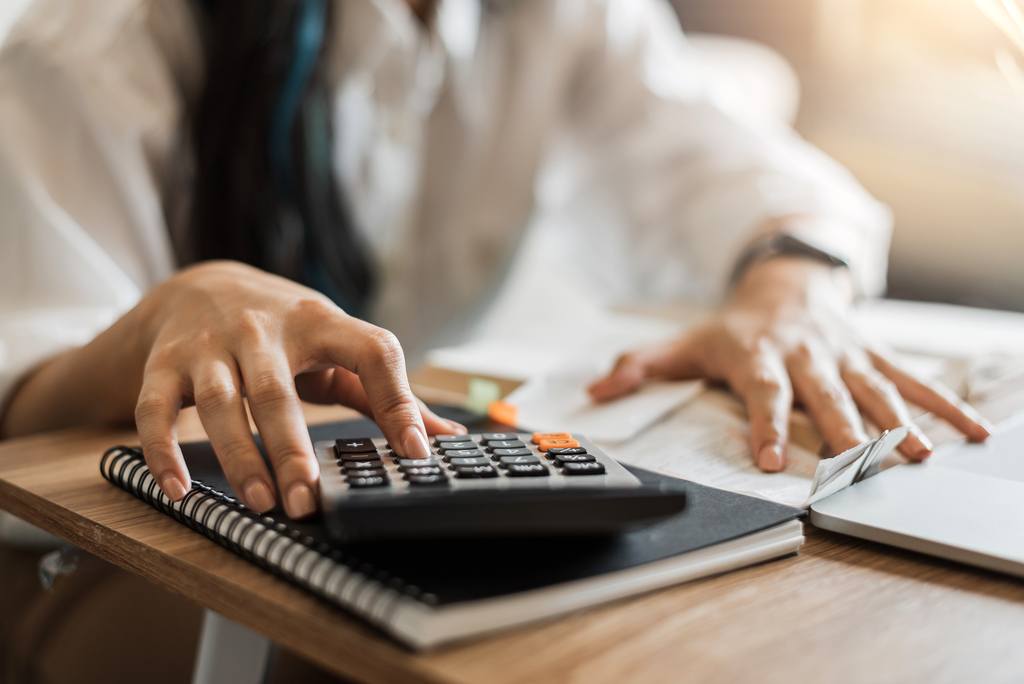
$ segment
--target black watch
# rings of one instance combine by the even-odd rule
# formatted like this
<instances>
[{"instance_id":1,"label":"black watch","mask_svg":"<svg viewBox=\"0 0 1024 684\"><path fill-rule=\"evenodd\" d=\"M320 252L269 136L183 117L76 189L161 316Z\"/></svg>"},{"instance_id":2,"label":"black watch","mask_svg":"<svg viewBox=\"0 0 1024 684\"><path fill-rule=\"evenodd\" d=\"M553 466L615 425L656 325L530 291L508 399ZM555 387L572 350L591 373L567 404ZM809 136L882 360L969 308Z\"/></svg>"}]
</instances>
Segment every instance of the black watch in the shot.
<instances>
[{"instance_id":1,"label":"black watch","mask_svg":"<svg viewBox=\"0 0 1024 684\"><path fill-rule=\"evenodd\" d=\"M847 261L788 233L774 233L758 239L751 243L743 252L732 271L729 282L735 284L752 265L777 256L794 256L806 258L835 267L849 268Z\"/></svg>"}]
</instances>

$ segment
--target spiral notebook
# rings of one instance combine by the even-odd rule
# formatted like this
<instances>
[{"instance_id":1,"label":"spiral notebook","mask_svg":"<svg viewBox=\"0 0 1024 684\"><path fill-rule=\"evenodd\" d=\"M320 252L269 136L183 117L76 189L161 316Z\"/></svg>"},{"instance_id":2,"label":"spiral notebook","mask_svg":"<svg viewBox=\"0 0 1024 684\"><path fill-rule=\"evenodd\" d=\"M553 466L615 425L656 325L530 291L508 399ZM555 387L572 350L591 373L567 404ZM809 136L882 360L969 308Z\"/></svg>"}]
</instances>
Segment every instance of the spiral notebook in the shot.
<instances>
[{"instance_id":1,"label":"spiral notebook","mask_svg":"<svg viewBox=\"0 0 1024 684\"><path fill-rule=\"evenodd\" d=\"M193 477L193 488L182 501L173 503L162 494L137 448L115 447L104 454L99 468L107 480L222 546L337 607L364 620L411 648L422 649L547 618L625 597L796 553L803 542L801 510L687 482L688 510L651 527L610 538L509 539L342 544L330 542L321 523L296 523L277 513L261 516L246 509L231 493L208 442L181 445ZM354 421L312 427L314 441L380 433L368 421ZM642 481L657 481L665 476L630 468Z\"/></svg>"}]
</instances>

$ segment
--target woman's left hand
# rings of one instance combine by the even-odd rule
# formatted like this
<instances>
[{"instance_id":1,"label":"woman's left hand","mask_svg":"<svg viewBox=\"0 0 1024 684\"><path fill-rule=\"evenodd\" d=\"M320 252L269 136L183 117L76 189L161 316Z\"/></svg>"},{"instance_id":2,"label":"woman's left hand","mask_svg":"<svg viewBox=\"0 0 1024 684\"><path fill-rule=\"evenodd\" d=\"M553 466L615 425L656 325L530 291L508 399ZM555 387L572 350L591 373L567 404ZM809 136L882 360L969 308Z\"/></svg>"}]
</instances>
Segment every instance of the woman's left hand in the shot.
<instances>
[{"instance_id":1,"label":"woman's left hand","mask_svg":"<svg viewBox=\"0 0 1024 684\"><path fill-rule=\"evenodd\" d=\"M589 387L595 400L607 400L632 392L648 379L704 378L726 383L745 403L750 423L750 444L756 464L765 472L784 469L789 417L794 400L805 408L833 453L839 453L867 440L862 415L881 430L907 425L911 431L899 449L910 460L923 460L933 451L930 441L912 421L906 401L942 417L974 442L986 439L992 429L985 420L947 388L918 378L863 341L849 320L850 285L846 273L806 259L785 257L767 260L750 268L738 284L730 300L715 316L676 341L622 355L610 373Z\"/></svg>"}]
</instances>

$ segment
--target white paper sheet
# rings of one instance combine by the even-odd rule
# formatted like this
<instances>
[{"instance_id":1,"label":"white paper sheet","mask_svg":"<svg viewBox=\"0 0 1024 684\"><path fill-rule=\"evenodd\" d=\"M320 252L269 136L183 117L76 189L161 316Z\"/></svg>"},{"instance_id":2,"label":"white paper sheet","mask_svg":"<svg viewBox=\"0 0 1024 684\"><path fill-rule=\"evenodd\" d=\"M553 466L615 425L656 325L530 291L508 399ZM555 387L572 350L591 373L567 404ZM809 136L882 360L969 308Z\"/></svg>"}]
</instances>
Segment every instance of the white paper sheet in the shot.
<instances>
[{"instance_id":1,"label":"white paper sheet","mask_svg":"<svg viewBox=\"0 0 1024 684\"><path fill-rule=\"evenodd\" d=\"M592 440L616 442L628 440L670 412L698 395L704 386L700 381L650 383L635 393L613 401L597 404L589 397L584 388L600 374L595 370L586 368L555 373L528 381L503 400L516 407L519 426L530 430L545 431L564 431L585 434Z\"/></svg>"}]
</instances>

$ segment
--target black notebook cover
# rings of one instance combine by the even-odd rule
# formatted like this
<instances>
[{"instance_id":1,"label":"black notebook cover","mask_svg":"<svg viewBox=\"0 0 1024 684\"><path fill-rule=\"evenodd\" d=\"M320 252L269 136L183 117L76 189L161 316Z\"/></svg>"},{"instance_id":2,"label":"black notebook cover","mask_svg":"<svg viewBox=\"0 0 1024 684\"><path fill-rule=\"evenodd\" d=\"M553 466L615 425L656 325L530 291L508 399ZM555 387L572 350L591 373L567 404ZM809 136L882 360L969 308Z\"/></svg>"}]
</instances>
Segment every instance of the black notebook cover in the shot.
<instances>
[{"instance_id":1,"label":"black notebook cover","mask_svg":"<svg viewBox=\"0 0 1024 684\"><path fill-rule=\"evenodd\" d=\"M330 540L321 522L293 522L277 510L262 518L246 512L251 519L273 527L302 544L302 548L316 551L415 600L438 607L461 602L483 600L623 570L759 532L803 515L801 510L668 477L629 466L629 470L646 483L671 480L674 486L684 486L688 496L687 510L653 526L612 537L422 541L338 544ZM232 493L209 443L185 443L181 447L196 486L206 491ZM314 426L310 430L313 440L380 435L378 428L370 421L362 420ZM110 477L108 459L104 459L104 475L143 499L159 493L153 485L131 487L119 481L141 459L135 450L112 452L122 455L120 477ZM214 540L275 572L275 562L244 553L236 544L203 530ZM439 408L439 412L468 424L467 415ZM490 424L470 426L475 431L510 428ZM207 512L190 508L189 515L174 515L187 524L184 518ZM172 510L150 499L150 503L174 516ZM288 563L290 559L278 558L279 563ZM245 512L239 503L234 509Z\"/></svg>"}]
</instances>

